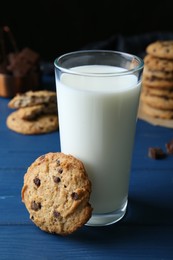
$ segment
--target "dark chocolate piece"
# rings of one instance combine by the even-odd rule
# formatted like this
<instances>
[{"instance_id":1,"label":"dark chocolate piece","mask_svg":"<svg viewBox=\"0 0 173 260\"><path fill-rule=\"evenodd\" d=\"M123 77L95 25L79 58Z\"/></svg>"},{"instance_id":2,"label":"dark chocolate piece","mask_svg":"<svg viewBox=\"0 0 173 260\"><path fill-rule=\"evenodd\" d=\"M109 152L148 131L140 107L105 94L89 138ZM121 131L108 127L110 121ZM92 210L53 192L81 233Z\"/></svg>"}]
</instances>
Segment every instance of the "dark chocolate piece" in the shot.
<instances>
[{"instance_id":1,"label":"dark chocolate piece","mask_svg":"<svg viewBox=\"0 0 173 260\"><path fill-rule=\"evenodd\" d=\"M41 183L40 179L36 177L33 181L36 186L39 187Z\"/></svg>"},{"instance_id":2,"label":"dark chocolate piece","mask_svg":"<svg viewBox=\"0 0 173 260\"><path fill-rule=\"evenodd\" d=\"M35 211L37 211L41 209L41 203L40 202L36 203L37 202L33 201L31 203L31 209Z\"/></svg>"},{"instance_id":3,"label":"dark chocolate piece","mask_svg":"<svg viewBox=\"0 0 173 260\"><path fill-rule=\"evenodd\" d=\"M78 200L79 199L79 195L75 192L74 191L71 195L71 196L73 200Z\"/></svg>"},{"instance_id":4,"label":"dark chocolate piece","mask_svg":"<svg viewBox=\"0 0 173 260\"><path fill-rule=\"evenodd\" d=\"M166 155L163 150L159 147L150 147L148 150L148 157L152 158L153 159L161 159L165 158Z\"/></svg>"},{"instance_id":5,"label":"dark chocolate piece","mask_svg":"<svg viewBox=\"0 0 173 260\"><path fill-rule=\"evenodd\" d=\"M18 53L14 58L13 56L13 60L11 63L7 68L8 68L8 70L12 72L14 76L19 76L23 77L27 75L28 72L32 70L34 66L38 63L39 59L39 55L38 53L34 51L29 48L24 48L23 50Z\"/></svg>"}]
</instances>

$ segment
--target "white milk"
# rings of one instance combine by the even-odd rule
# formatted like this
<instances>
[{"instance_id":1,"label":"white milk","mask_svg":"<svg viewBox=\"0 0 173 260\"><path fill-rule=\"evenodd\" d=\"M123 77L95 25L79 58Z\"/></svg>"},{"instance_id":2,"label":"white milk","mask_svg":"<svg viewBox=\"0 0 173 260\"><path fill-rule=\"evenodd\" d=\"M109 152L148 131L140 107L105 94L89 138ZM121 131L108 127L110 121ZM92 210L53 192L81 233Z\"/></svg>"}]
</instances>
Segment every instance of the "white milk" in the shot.
<instances>
[{"instance_id":1,"label":"white milk","mask_svg":"<svg viewBox=\"0 0 173 260\"><path fill-rule=\"evenodd\" d=\"M137 83L137 78L133 75L128 75L121 77L98 77L101 73L105 76L104 73L122 71L123 69L114 67L95 65L72 68L76 72L94 73L92 77L63 74L61 78L61 84L57 81L58 108L59 112L61 147L61 151L65 153L74 155L83 161L92 183L92 192L90 201L94 209L94 213L105 213L113 211L122 206L127 200L130 168L131 164L131 159L135 133L136 119L140 91L140 87Z\"/></svg>"}]
</instances>

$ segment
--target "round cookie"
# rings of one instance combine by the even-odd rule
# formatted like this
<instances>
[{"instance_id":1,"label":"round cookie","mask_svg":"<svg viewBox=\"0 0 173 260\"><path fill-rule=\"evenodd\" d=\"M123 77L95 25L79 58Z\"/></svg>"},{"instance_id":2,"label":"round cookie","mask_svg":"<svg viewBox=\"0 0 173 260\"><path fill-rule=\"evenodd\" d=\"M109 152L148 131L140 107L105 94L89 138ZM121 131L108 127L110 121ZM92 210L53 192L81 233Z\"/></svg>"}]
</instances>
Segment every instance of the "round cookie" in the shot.
<instances>
[{"instance_id":1,"label":"round cookie","mask_svg":"<svg viewBox=\"0 0 173 260\"><path fill-rule=\"evenodd\" d=\"M27 120L31 120L35 119L39 116L45 114L57 114L57 105L54 103L51 103L47 104L40 104L28 107L23 107L18 109L18 114L20 117L21 118Z\"/></svg>"},{"instance_id":2,"label":"round cookie","mask_svg":"<svg viewBox=\"0 0 173 260\"><path fill-rule=\"evenodd\" d=\"M159 70L148 68L147 65L144 66L143 75L147 75L145 76L151 78L151 77L155 77L159 79L165 79L172 80L173 82L173 71L169 71Z\"/></svg>"},{"instance_id":3,"label":"round cookie","mask_svg":"<svg viewBox=\"0 0 173 260\"><path fill-rule=\"evenodd\" d=\"M142 103L142 109L143 113L144 113L149 116L157 118L166 119L173 119L173 111L169 110L164 110L152 107L149 105L145 103Z\"/></svg>"},{"instance_id":4,"label":"round cookie","mask_svg":"<svg viewBox=\"0 0 173 260\"><path fill-rule=\"evenodd\" d=\"M173 60L164 59L158 58L148 54L146 54L146 56L144 58L144 65L148 67L149 69L162 71L169 72L173 72Z\"/></svg>"},{"instance_id":5,"label":"round cookie","mask_svg":"<svg viewBox=\"0 0 173 260\"><path fill-rule=\"evenodd\" d=\"M56 92L47 90L40 90L36 91L28 91L24 93L19 93L15 96L9 101L8 106L9 107L13 109L17 109L23 107L28 107L40 104L57 103Z\"/></svg>"},{"instance_id":6,"label":"round cookie","mask_svg":"<svg viewBox=\"0 0 173 260\"><path fill-rule=\"evenodd\" d=\"M173 112L173 98L168 98L168 97L152 95L146 91L144 89L141 94L141 100L142 102L147 104L151 106L151 107L158 108L164 110L172 110Z\"/></svg>"},{"instance_id":7,"label":"round cookie","mask_svg":"<svg viewBox=\"0 0 173 260\"><path fill-rule=\"evenodd\" d=\"M87 222L91 216L92 212L92 208L89 201L91 190L91 184L83 164L81 161L73 156L58 152L52 153L50 152L36 159L30 166L24 176L24 182L21 193L23 203L24 203L30 215L31 220L42 230L50 233L54 233L62 235L68 235L75 231Z\"/></svg>"},{"instance_id":8,"label":"round cookie","mask_svg":"<svg viewBox=\"0 0 173 260\"><path fill-rule=\"evenodd\" d=\"M156 57L167 59L173 59L173 40L158 40L156 41L151 43L147 46L146 51L147 53Z\"/></svg>"},{"instance_id":9,"label":"round cookie","mask_svg":"<svg viewBox=\"0 0 173 260\"><path fill-rule=\"evenodd\" d=\"M173 98L173 88L171 89L160 88L154 87L149 86L145 84L143 84L142 89L142 90L146 91L149 95L153 95L158 96L169 98Z\"/></svg>"},{"instance_id":10,"label":"round cookie","mask_svg":"<svg viewBox=\"0 0 173 260\"><path fill-rule=\"evenodd\" d=\"M157 87L166 88L168 89L173 88L173 80L169 79L159 78L155 76L149 76L145 74L143 74L142 79L143 83L149 86Z\"/></svg>"},{"instance_id":11,"label":"round cookie","mask_svg":"<svg viewBox=\"0 0 173 260\"><path fill-rule=\"evenodd\" d=\"M37 134L42 134L52 132L58 129L58 116L56 115L50 114L52 115L42 115L38 117L34 120L25 120L20 117L20 111L19 110L12 112L7 118L6 123L9 129L19 133L28 135Z\"/></svg>"}]
</instances>

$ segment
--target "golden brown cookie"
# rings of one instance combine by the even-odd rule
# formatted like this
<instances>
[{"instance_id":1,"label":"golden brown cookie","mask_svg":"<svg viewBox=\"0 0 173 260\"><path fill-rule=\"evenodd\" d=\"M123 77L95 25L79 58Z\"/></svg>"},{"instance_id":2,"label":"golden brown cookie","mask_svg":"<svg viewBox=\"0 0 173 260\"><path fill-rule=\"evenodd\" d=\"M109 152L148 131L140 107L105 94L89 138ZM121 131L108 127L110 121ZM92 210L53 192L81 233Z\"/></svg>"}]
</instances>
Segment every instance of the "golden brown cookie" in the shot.
<instances>
[{"instance_id":1,"label":"golden brown cookie","mask_svg":"<svg viewBox=\"0 0 173 260\"><path fill-rule=\"evenodd\" d=\"M173 98L166 97L164 96L160 96L152 95L148 92L144 90L143 90L141 94L141 100L144 104L145 103L154 108L158 108L164 110L172 110L173 112Z\"/></svg>"},{"instance_id":2,"label":"golden brown cookie","mask_svg":"<svg viewBox=\"0 0 173 260\"><path fill-rule=\"evenodd\" d=\"M159 78L155 76L149 76L145 74L143 74L142 78L142 82L147 85L150 86L161 88L165 88L169 89L173 88L173 80L171 79Z\"/></svg>"},{"instance_id":3,"label":"golden brown cookie","mask_svg":"<svg viewBox=\"0 0 173 260\"><path fill-rule=\"evenodd\" d=\"M142 111L147 115L155 118L168 119L173 119L173 110L164 110L166 109L162 110L164 109L155 108L145 103L142 103Z\"/></svg>"},{"instance_id":4,"label":"golden brown cookie","mask_svg":"<svg viewBox=\"0 0 173 260\"><path fill-rule=\"evenodd\" d=\"M147 65L144 65L143 75L150 78L153 77L160 79L172 80L173 82L173 71L155 70L157 69L148 68Z\"/></svg>"},{"instance_id":5,"label":"golden brown cookie","mask_svg":"<svg viewBox=\"0 0 173 260\"><path fill-rule=\"evenodd\" d=\"M36 134L40 134L52 132L57 130L58 128L58 116L56 115L51 114L49 115L42 115L38 117L34 120L25 120L20 117L20 111L17 110L17 111L12 112L7 118L6 123L9 129L19 133L29 135Z\"/></svg>"},{"instance_id":6,"label":"golden brown cookie","mask_svg":"<svg viewBox=\"0 0 173 260\"><path fill-rule=\"evenodd\" d=\"M57 114L57 105L54 103L49 103L47 104L40 104L29 107L23 107L18 109L18 114L20 118L27 120L31 120L35 119L39 116L45 114Z\"/></svg>"},{"instance_id":7,"label":"golden brown cookie","mask_svg":"<svg viewBox=\"0 0 173 260\"><path fill-rule=\"evenodd\" d=\"M161 88L153 87L143 84L142 89L142 90L147 91L148 94L151 95L159 96L169 98L173 98L173 88L171 89Z\"/></svg>"},{"instance_id":8,"label":"golden brown cookie","mask_svg":"<svg viewBox=\"0 0 173 260\"><path fill-rule=\"evenodd\" d=\"M55 153L50 152L36 159L27 170L26 174L24 176L24 183L22 189L22 200L26 207L30 215L31 220L42 230L48 232L63 235L68 235L75 231L86 223L91 216L92 208L89 201L91 190L91 183L85 170L83 163L79 160L71 155L67 155L59 152Z\"/></svg>"},{"instance_id":9,"label":"golden brown cookie","mask_svg":"<svg viewBox=\"0 0 173 260\"><path fill-rule=\"evenodd\" d=\"M162 71L169 72L173 72L173 60L171 60L160 58L155 57L151 55L147 54L144 58L144 66L147 66L149 69Z\"/></svg>"},{"instance_id":10,"label":"golden brown cookie","mask_svg":"<svg viewBox=\"0 0 173 260\"><path fill-rule=\"evenodd\" d=\"M37 91L29 91L24 93L18 94L13 98L9 101L8 106L11 108L16 109L24 107L33 106L38 104L57 103L56 92L52 91L44 90L41 90Z\"/></svg>"},{"instance_id":11,"label":"golden brown cookie","mask_svg":"<svg viewBox=\"0 0 173 260\"><path fill-rule=\"evenodd\" d=\"M147 46L146 51L147 53L156 57L167 59L173 59L173 40L158 40L156 41L151 43Z\"/></svg>"}]
</instances>

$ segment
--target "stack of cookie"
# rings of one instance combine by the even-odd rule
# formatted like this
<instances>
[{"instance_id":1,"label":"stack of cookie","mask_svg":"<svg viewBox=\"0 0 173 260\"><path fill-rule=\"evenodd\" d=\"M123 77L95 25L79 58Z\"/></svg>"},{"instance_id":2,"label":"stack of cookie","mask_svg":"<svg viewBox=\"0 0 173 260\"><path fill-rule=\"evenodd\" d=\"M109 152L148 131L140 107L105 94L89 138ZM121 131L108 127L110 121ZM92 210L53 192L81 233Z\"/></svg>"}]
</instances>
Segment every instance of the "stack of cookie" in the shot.
<instances>
[{"instance_id":1,"label":"stack of cookie","mask_svg":"<svg viewBox=\"0 0 173 260\"><path fill-rule=\"evenodd\" d=\"M156 41L149 44L146 48L146 55L144 58L144 68L142 82L143 86L142 87L141 99L142 107L142 111L146 114L153 117L157 118L166 119L173 119L173 41L169 40L165 41Z\"/></svg>"},{"instance_id":2,"label":"stack of cookie","mask_svg":"<svg viewBox=\"0 0 173 260\"><path fill-rule=\"evenodd\" d=\"M41 134L50 132L54 131L58 129L58 124L57 103L56 92L52 91L44 90L37 91L29 91L21 94L17 94L15 97L10 100L8 104L9 108L15 109L7 118L6 125L7 123L8 128L14 131L19 133L28 135L35 134Z\"/></svg>"}]
</instances>

